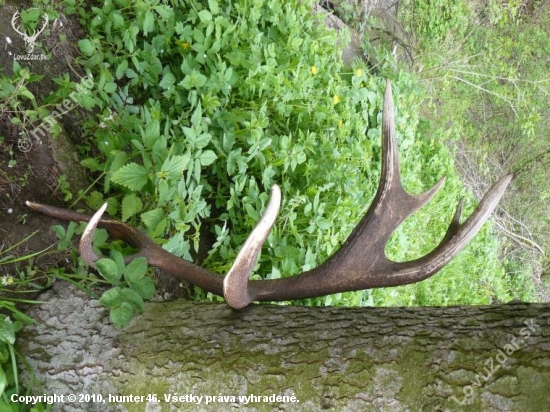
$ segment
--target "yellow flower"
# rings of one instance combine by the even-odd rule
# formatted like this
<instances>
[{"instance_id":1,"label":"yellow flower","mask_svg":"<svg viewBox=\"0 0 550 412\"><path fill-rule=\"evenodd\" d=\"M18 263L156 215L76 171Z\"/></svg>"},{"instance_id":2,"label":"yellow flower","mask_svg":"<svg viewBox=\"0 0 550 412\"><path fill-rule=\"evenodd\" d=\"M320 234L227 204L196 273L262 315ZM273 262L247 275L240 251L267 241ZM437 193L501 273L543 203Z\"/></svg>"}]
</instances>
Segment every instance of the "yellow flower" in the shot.
<instances>
[{"instance_id":1,"label":"yellow flower","mask_svg":"<svg viewBox=\"0 0 550 412\"><path fill-rule=\"evenodd\" d=\"M318 73L318 68L317 70L316 66L311 66L311 73L314 75Z\"/></svg>"},{"instance_id":2,"label":"yellow flower","mask_svg":"<svg viewBox=\"0 0 550 412\"><path fill-rule=\"evenodd\" d=\"M341 127L343 126L343 121L341 118L338 122L338 126Z\"/></svg>"},{"instance_id":3,"label":"yellow flower","mask_svg":"<svg viewBox=\"0 0 550 412\"><path fill-rule=\"evenodd\" d=\"M362 69L357 69L355 73L357 77L361 77L363 73L362 74Z\"/></svg>"},{"instance_id":4,"label":"yellow flower","mask_svg":"<svg viewBox=\"0 0 550 412\"><path fill-rule=\"evenodd\" d=\"M333 104L335 104L335 105L339 103L340 101L340 97L338 95L334 95L333 98Z\"/></svg>"},{"instance_id":5,"label":"yellow flower","mask_svg":"<svg viewBox=\"0 0 550 412\"><path fill-rule=\"evenodd\" d=\"M181 42L182 49L183 48L186 52L190 47L190 43L186 42Z\"/></svg>"}]
</instances>

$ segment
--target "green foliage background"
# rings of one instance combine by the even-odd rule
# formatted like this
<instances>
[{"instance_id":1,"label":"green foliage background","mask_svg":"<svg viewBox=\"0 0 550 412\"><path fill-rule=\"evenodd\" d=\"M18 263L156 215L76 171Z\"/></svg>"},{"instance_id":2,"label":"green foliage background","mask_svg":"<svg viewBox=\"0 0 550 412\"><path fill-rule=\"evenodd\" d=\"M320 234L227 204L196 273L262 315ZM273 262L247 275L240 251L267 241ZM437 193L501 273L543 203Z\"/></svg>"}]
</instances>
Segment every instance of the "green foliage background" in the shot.
<instances>
[{"instance_id":1,"label":"green foliage background","mask_svg":"<svg viewBox=\"0 0 550 412\"><path fill-rule=\"evenodd\" d=\"M410 22L409 26L417 43L417 56L410 70L416 73L426 91L426 119L430 121L435 132L447 137L461 159L457 165L469 185L482 192L485 182L492 181L504 173L514 172L515 179L501 205L506 211L499 223L501 236L500 257L507 277L518 285L523 284L525 289L524 300L549 300L548 277L549 224L547 202L550 191L547 166L549 159L548 145L550 133L548 118L550 88L549 35L550 7L544 2L528 2L512 1L504 3L492 0L487 2L465 2L461 15L454 16L454 21L467 20L468 24L463 27L448 30L443 37L436 39L428 33L415 32L415 22ZM444 25L436 15L432 26ZM412 10L424 1L410 1ZM411 16L403 13L402 18L406 19Z\"/></svg>"},{"instance_id":2,"label":"green foliage background","mask_svg":"<svg viewBox=\"0 0 550 412\"><path fill-rule=\"evenodd\" d=\"M265 206L273 182L282 185L283 209L253 276L267 278L290 276L320 264L338 248L366 210L376 191L379 176L381 100L385 78L392 78L397 109L397 124L404 185L411 193L419 193L435 183L441 175L449 176L443 191L425 210L410 218L394 235L387 246L388 256L399 261L424 255L440 241L460 196L464 191L454 171L452 157L438 137L426 133L430 126L420 122L418 113L423 96L414 78L405 72L393 70L391 59L381 50L379 67L374 71L359 63L350 68L342 66L336 34L330 31L301 2L154 2L106 1L101 7L76 7L89 36L79 42L83 63L97 83L96 98L87 102L103 111L97 122L87 125L100 153L82 161L92 172L103 173L104 192L91 192L87 202L94 209L107 199L110 213L145 228L149 234L171 252L190 261L198 250L201 232L214 231L216 240L203 265L224 274ZM487 303L495 296L505 301L517 293L504 277L496 255L498 246L486 228L469 248L440 274L425 283L389 290L358 292L311 300L308 304L380 304L403 305L467 303Z\"/></svg>"}]
</instances>

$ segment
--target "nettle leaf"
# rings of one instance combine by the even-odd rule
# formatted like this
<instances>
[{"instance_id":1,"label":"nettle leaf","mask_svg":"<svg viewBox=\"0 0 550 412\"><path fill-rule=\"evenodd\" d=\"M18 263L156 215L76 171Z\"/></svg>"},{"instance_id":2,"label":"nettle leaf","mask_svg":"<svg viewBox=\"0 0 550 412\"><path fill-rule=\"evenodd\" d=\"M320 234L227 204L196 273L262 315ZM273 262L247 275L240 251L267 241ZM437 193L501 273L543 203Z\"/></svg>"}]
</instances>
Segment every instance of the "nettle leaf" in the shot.
<instances>
[{"instance_id":1,"label":"nettle leaf","mask_svg":"<svg viewBox=\"0 0 550 412\"><path fill-rule=\"evenodd\" d=\"M103 196L100 192L96 191L92 191L88 197L87 196L86 202L89 207L95 210L98 210L105 202Z\"/></svg>"},{"instance_id":2,"label":"nettle leaf","mask_svg":"<svg viewBox=\"0 0 550 412\"><path fill-rule=\"evenodd\" d=\"M151 230L155 228L164 218L164 213L163 209L159 208L157 208L141 214L141 219L144 224Z\"/></svg>"},{"instance_id":3,"label":"nettle leaf","mask_svg":"<svg viewBox=\"0 0 550 412\"><path fill-rule=\"evenodd\" d=\"M123 273L119 272L117 264L113 260L106 258L102 258L95 262L95 265L100 274L109 282L112 284L117 285L120 283L120 279L122 274Z\"/></svg>"},{"instance_id":4,"label":"nettle leaf","mask_svg":"<svg viewBox=\"0 0 550 412\"><path fill-rule=\"evenodd\" d=\"M166 90L171 90L173 87L175 83L175 77L172 73L168 68L165 68L163 76L159 84L161 88L165 89Z\"/></svg>"},{"instance_id":5,"label":"nettle leaf","mask_svg":"<svg viewBox=\"0 0 550 412\"><path fill-rule=\"evenodd\" d=\"M143 188L147 182L147 170L142 166L135 163L130 163L117 170L113 175L111 179L113 182L126 187L131 190L137 191Z\"/></svg>"},{"instance_id":6,"label":"nettle leaf","mask_svg":"<svg viewBox=\"0 0 550 412\"><path fill-rule=\"evenodd\" d=\"M129 282L137 281L145 276L148 270L147 261L145 257L140 257L135 259L127 265L123 272L125 280Z\"/></svg>"},{"instance_id":7,"label":"nettle leaf","mask_svg":"<svg viewBox=\"0 0 550 412\"><path fill-rule=\"evenodd\" d=\"M189 154L185 155L180 155L168 157L164 162L161 169L161 173L164 172L168 179L176 180L181 178L183 171L186 170L190 160L190 155Z\"/></svg>"},{"instance_id":8,"label":"nettle leaf","mask_svg":"<svg viewBox=\"0 0 550 412\"><path fill-rule=\"evenodd\" d=\"M143 204L141 200L137 195L132 193L132 194L127 195L123 198L122 205L122 221L127 221L131 217L143 209Z\"/></svg>"}]
</instances>

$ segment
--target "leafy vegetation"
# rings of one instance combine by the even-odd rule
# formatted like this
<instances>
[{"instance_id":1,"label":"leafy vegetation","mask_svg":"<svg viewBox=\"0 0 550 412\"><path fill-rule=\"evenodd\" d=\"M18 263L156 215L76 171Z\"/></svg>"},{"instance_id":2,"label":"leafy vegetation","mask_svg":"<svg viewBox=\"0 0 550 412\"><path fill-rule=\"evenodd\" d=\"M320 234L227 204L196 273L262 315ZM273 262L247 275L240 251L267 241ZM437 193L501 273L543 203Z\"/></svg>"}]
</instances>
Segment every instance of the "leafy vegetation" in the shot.
<instances>
[{"instance_id":1,"label":"leafy vegetation","mask_svg":"<svg viewBox=\"0 0 550 412\"><path fill-rule=\"evenodd\" d=\"M415 79L405 72L393 70L387 52L380 51L380 65L375 71L358 62L351 69L342 65L335 32L327 31L305 5L289 3L210 2L140 3L109 1L89 9L76 4L75 8L88 30L88 38L80 40L81 61L96 82L93 100L100 111L101 128L95 120L88 129L102 156L92 155L82 163L103 178L103 191L91 192L86 201L94 209L107 200L109 213L146 229L148 234L169 251L190 261L197 254L203 231L214 231L216 239L202 264L220 273L226 272L266 203L270 186L276 182L282 185L284 202L282 212L253 276L264 278L288 277L321 263L337 249L363 214L375 192L379 174L380 140L379 126L382 90L386 76L393 80L399 110L397 120L405 186L412 192L420 192L442 175L449 176L445 189L426 210L408 220L389 242L387 252L395 260L411 259L427 252L439 242L463 190L453 167L452 157L440 141L426 138L418 114L422 97ZM496 247L487 228L464 254L432 281L387 291L364 291L311 300L308 304L402 304L488 303L495 296L506 301L515 295L514 286L498 280L504 277L496 255ZM425 293L440 283L443 294ZM466 266L471 277L461 276Z\"/></svg>"},{"instance_id":2,"label":"leafy vegetation","mask_svg":"<svg viewBox=\"0 0 550 412\"><path fill-rule=\"evenodd\" d=\"M127 325L136 311L142 312L144 308L144 300L150 299L154 296L155 286L151 278L147 276L147 264L146 259L142 257L134 260L125 267L123 255L119 252L114 250L111 253L111 259L103 258L96 262L96 266L101 275L110 283L116 286L103 293L99 301L105 306L110 308L110 318L114 325L118 327L122 327Z\"/></svg>"},{"instance_id":3,"label":"leafy vegetation","mask_svg":"<svg viewBox=\"0 0 550 412\"><path fill-rule=\"evenodd\" d=\"M38 302L17 297L17 295L10 296L9 294L13 292L13 287L18 285L36 287L41 287L26 279L23 272L19 278L6 275L0 279L0 292L2 296L0 299L0 331L0 410L12 410L10 404L10 396L15 393L19 394L22 389L19 380L19 374L18 361L25 364L24 359L19 355L15 349L16 334L24 325L28 325L34 323L33 319L23 313L16 305L23 303L36 303ZM43 252L37 252L33 254L24 256L17 256L8 253L24 243L37 232L4 250L0 250L0 266L18 262L25 261Z\"/></svg>"},{"instance_id":4,"label":"leafy vegetation","mask_svg":"<svg viewBox=\"0 0 550 412\"><path fill-rule=\"evenodd\" d=\"M456 149L457 165L463 177L479 196L485 189L487 183L507 172L515 173L514 186L508 193L503 204L506 213L496 222L500 231L507 238L501 242L501 258L508 278L515 283L526 285L522 299L533 299L536 292L538 299L548 299L548 292L543 285L548 263L549 229L548 215L544 201L550 194L547 177L548 151L548 103L550 80L548 59L549 45L547 41L549 31L550 9L543 5L538 6L533 2L490 2L473 3L463 13L469 20L462 33L451 32L429 47L422 47L424 34L420 31L413 32L420 44L413 70L417 72L428 92L431 111L425 113L432 123L435 133L446 134Z\"/></svg>"}]
</instances>

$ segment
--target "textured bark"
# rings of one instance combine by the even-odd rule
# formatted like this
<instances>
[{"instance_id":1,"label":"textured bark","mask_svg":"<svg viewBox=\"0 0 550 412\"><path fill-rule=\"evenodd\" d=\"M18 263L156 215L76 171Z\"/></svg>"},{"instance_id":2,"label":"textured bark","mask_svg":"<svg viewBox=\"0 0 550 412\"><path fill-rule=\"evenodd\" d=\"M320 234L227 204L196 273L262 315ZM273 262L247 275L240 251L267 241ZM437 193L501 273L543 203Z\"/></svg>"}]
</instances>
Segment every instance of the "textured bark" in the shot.
<instances>
[{"instance_id":1,"label":"textured bark","mask_svg":"<svg viewBox=\"0 0 550 412\"><path fill-rule=\"evenodd\" d=\"M109 324L107 311L74 287L60 282L42 297L47 303L33 309L32 313L40 324L25 328L19 336L20 350L34 367L37 378L44 385L35 394L100 394L107 399L108 395L157 395L159 403L56 403L53 410L126 410L130 411L209 410L215 411L235 409L313 411L327 409L342 411L389 410L394 411L419 410L525 411L546 410L550 400L550 305L516 304L471 307L421 308L315 308L280 306L252 306L241 311L233 311L224 304L199 304L182 301L148 303L145 311L124 330L118 331ZM239 402L238 395L268 395L295 396L299 402ZM164 394L204 396L200 405L188 402L164 402ZM218 399L218 395L235 397L235 401ZM205 406L206 396L216 397Z\"/></svg>"}]
</instances>

